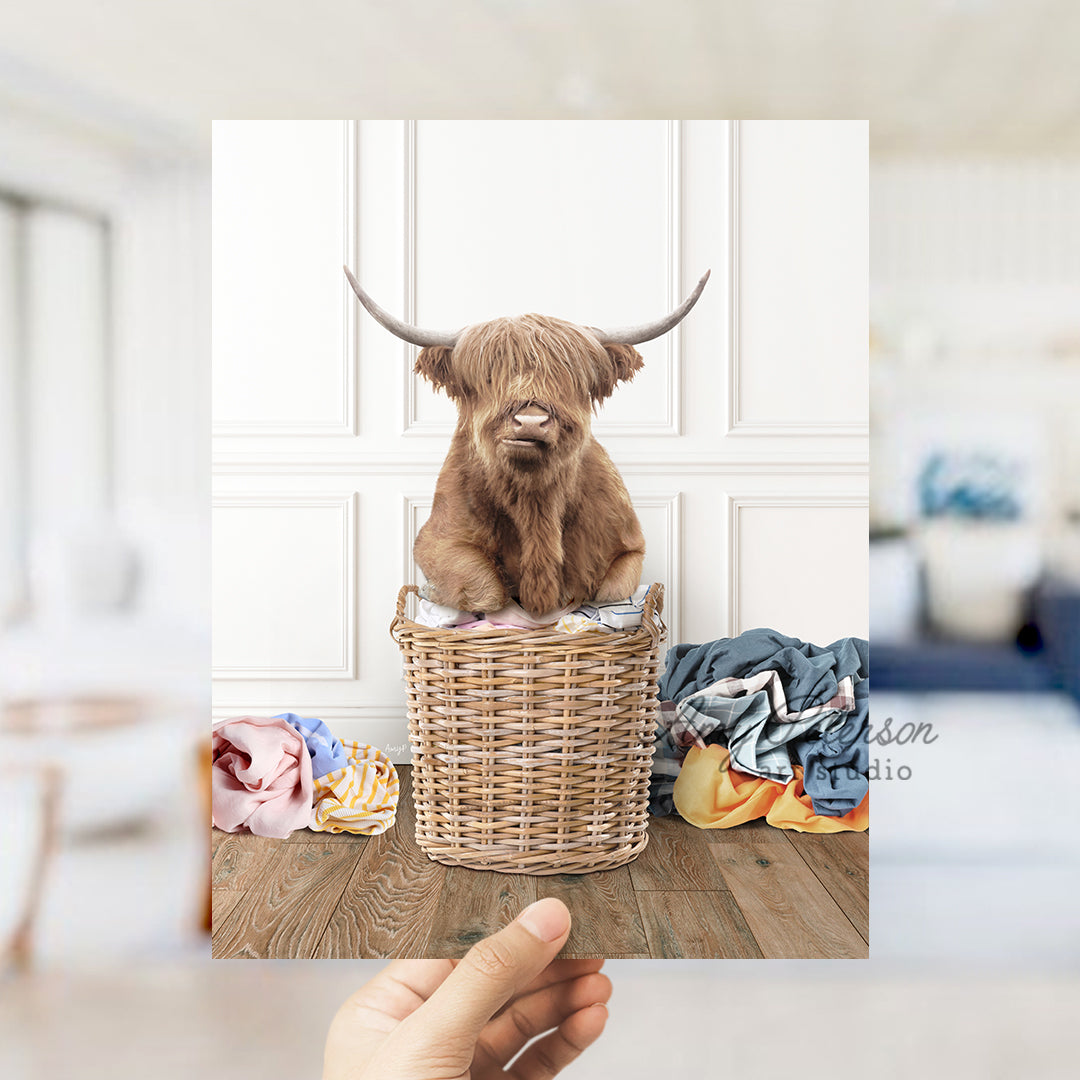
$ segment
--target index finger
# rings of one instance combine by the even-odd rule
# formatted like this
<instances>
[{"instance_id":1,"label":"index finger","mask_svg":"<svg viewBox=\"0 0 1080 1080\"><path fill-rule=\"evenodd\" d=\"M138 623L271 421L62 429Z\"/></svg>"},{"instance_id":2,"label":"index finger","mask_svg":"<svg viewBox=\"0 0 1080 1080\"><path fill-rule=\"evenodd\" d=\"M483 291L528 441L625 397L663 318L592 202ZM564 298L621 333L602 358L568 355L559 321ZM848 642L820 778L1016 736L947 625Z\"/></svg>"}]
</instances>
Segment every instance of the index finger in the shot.
<instances>
[{"instance_id":1,"label":"index finger","mask_svg":"<svg viewBox=\"0 0 1080 1080\"><path fill-rule=\"evenodd\" d=\"M526 996L559 983L572 981L582 976L599 972L605 962L603 958L587 958L583 959L558 959L551 962L526 986L516 993L493 1014L493 1019L500 1015L515 1002Z\"/></svg>"},{"instance_id":2,"label":"index finger","mask_svg":"<svg viewBox=\"0 0 1080 1080\"><path fill-rule=\"evenodd\" d=\"M493 1015L514 997L527 989L553 960L570 934L570 913L562 901L546 898L529 906L511 923L495 934L475 944L413 1017L426 1035L474 1040Z\"/></svg>"}]
</instances>

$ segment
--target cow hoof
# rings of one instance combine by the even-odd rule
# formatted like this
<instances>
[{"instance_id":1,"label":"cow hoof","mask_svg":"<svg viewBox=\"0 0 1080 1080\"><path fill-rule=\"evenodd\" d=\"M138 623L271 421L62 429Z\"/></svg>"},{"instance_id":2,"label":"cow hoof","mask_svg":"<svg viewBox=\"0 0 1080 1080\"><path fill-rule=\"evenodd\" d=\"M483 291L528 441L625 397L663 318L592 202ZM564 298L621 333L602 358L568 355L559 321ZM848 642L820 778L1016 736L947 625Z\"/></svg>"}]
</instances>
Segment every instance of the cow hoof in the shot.
<instances>
[{"instance_id":1,"label":"cow hoof","mask_svg":"<svg viewBox=\"0 0 1080 1080\"><path fill-rule=\"evenodd\" d=\"M532 592L521 590L520 606L535 617L539 617L549 612L555 611L559 606L559 593L553 590L541 592Z\"/></svg>"}]
</instances>

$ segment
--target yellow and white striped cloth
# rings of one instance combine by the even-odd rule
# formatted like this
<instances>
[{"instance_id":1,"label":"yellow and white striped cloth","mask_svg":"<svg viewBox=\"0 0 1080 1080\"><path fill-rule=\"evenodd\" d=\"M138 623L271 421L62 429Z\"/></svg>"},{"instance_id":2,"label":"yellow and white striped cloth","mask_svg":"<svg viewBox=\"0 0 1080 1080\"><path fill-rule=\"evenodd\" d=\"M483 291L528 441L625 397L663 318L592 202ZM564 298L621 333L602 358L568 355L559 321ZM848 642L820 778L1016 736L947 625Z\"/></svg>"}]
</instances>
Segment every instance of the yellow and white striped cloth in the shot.
<instances>
[{"instance_id":1,"label":"yellow and white striped cloth","mask_svg":"<svg viewBox=\"0 0 1080 1080\"><path fill-rule=\"evenodd\" d=\"M376 835L389 829L394 824L399 794L399 780L391 761L375 747L341 741L350 764L313 780L313 804L309 828L314 831L345 832L366 835Z\"/></svg>"}]
</instances>

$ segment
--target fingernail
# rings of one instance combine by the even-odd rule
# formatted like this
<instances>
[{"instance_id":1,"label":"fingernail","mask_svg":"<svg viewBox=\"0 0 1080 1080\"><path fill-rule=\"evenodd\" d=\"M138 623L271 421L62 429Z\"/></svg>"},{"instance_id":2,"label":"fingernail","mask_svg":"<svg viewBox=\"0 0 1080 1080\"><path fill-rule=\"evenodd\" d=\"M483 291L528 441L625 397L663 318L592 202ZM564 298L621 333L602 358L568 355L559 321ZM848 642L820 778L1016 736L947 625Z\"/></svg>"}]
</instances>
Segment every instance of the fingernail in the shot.
<instances>
[{"instance_id":1,"label":"fingernail","mask_svg":"<svg viewBox=\"0 0 1080 1080\"><path fill-rule=\"evenodd\" d=\"M532 904L520 913L517 920L534 936L546 943L556 940L566 932L570 922L569 912L562 902L554 898L545 898Z\"/></svg>"}]
</instances>

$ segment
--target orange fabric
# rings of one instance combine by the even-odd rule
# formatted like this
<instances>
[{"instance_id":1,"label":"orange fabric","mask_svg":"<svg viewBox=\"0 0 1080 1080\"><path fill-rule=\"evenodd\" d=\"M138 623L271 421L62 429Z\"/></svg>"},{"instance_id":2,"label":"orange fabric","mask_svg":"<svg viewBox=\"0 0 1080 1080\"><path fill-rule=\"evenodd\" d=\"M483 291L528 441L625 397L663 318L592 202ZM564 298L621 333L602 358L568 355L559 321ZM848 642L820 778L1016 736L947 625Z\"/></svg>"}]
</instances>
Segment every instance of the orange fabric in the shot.
<instances>
[{"instance_id":1,"label":"orange fabric","mask_svg":"<svg viewBox=\"0 0 1080 1080\"><path fill-rule=\"evenodd\" d=\"M815 815L811 799L805 792L803 785L803 768L795 766L795 777L781 791L766 816L768 823L777 827L803 832L826 833L845 831L866 831L869 823L869 793L865 796L859 806L845 815L837 817Z\"/></svg>"},{"instance_id":2,"label":"orange fabric","mask_svg":"<svg viewBox=\"0 0 1080 1080\"><path fill-rule=\"evenodd\" d=\"M683 819L700 828L729 828L764 816L772 826L799 831L822 833L845 831L866 831L869 821L868 794L856 809L841 817L818 816L814 813L810 797L805 794L802 782L803 769L795 766L795 778L786 785L750 776L730 768L727 748L712 743L704 748L690 747L674 786L674 805Z\"/></svg>"},{"instance_id":3,"label":"orange fabric","mask_svg":"<svg viewBox=\"0 0 1080 1080\"><path fill-rule=\"evenodd\" d=\"M701 828L728 828L766 815L783 786L730 769L727 748L712 743L704 748L690 747L675 782L674 799L676 809L684 819Z\"/></svg>"}]
</instances>

